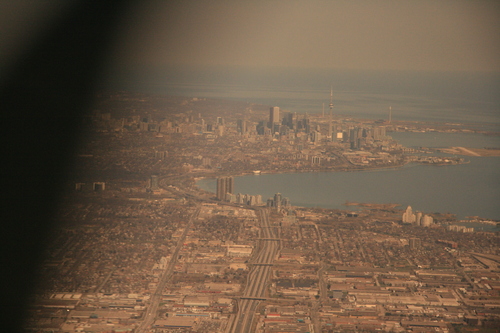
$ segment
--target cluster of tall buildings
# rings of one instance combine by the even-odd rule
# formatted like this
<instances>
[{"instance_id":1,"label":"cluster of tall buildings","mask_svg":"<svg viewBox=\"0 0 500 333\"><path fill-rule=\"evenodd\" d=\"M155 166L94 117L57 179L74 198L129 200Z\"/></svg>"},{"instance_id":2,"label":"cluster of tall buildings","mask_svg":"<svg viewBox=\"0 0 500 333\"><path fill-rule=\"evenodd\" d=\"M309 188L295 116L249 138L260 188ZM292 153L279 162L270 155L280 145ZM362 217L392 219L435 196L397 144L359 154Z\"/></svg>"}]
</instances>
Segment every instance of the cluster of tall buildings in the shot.
<instances>
[{"instance_id":1,"label":"cluster of tall buildings","mask_svg":"<svg viewBox=\"0 0 500 333\"><path fill-rule=\"evenodd\" d=\"M288 112L282 112L279 107L275 106L270 108L268 121L261 121L255 128L257 135L280 136L286 136L293 133L302 132L308 134L308 138L311 142L330 141L349 143L351 149L357 149L368 143L375 141L382 141L387 139L386 130L386 126L375 126L367 128L355 126L345 127L339 124L336 124L330 121L326 130L321 128L319 124L315 126L311 125L309 117L307 114L300 117L296 113ZM239 133L243 134L251 132L249 123L244 120L237 120L237 129Z\"/></svg>"},{"instance_id":2,"label":"cluster of tall buildings","mask_svg":"<svg viewBox=\"0 0 500 333\"><path fill-rule=\"evenodd\" d=\"M262 196L260 195L256 195L242 194L240 193L236 194L232 194L228 193L227 195L226 193L226 201L233 203L243 204L252 206L261 205L262 203Z\"/></svg>"},{"instance_id":3,"label":"cluster of tall buildings","mask_svg":"<svg viewBox=\"0 0 500 333\"><path fill-rule=\"evenodd\" d=\"M297 113L287 112L282 112L278 106L270 107L269 118L266 122L265 120L259 122L255 128L257 134L260 135L276 136L274 135L285 136L293 132L302 131L308 134L313 130L310 125L309 118L306 113L301 120L297 115ZM238 132L245 134L243 124L245 120L237 121L243 125L238 125Z\"/></svg>"},{"instance_id":4,"label":"cluster of tall buildings","mask_svg":"<svg viewBox=\"0 0 500 333\"><path fill-rule=\"evenodd\" d=\"M279 211L283 208L289 208L291 207L291 203L288 197L282 197L281 193L276 193L273 198L269 198L267 201L267 207L272 207Z\"/></svg>"},{"instance_id":5,"label":"cluster of tall buildings","mask_svg":"<svg viewBox=\"0 0 500 333\"><path fill-rule=\"evenodd\" d=\"M355 126L349 128L348 133L342 134L343 140L345 142L349 142L351 149L357 149L363 146L366 142L373 141L382 141L387 138L386 133L386 126L377 126L370 128L364 128Z\"/></svg>"},{"instance_id":6,"label":"cluster of tall buildings","mask_svg":"<svg viewBox=\"0 0 500 333\"><path fill-rule=\"evenodd\" d=\"M433 218L418 211L415 213L413 213L411 206L408 206L402 216L402 222L405 223L414 224L418 226L428 227L433 224Z\"/></svg>"}]
</instances>

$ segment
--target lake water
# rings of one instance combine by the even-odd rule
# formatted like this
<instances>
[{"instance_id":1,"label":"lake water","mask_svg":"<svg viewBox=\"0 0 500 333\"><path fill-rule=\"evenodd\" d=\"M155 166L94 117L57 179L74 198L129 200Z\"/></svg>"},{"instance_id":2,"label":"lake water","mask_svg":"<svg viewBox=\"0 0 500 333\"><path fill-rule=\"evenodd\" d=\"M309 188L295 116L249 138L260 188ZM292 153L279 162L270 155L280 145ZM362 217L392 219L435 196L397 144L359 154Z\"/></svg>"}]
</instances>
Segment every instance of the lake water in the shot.
<instances>
[{"instance_id":1,"label":"lake water","mask_svg":"<svg viewBox=\"0 0 500 333\"><path fill-rule=\"evenodd\" d=\"M321 113L323 103L328 110L331 86L334 94L334 114L375 119L387 119L389 106L392 106L393 120L406 120L473 124L477 129L500 132L500 74L496 73L371 71L272 68L268 69L213 67L209 68L153 68L149 71L132 71L112 74L106 88L191 97L203 97L236 100L275 106L297 113ZM399 169L357 172L312 173L280 174L236 177L235 192L251 194L261 194L264 200L278 192L290 198L293 205L345 209L344 202L349 201L373 203L398 203L425 212L455 213L459 218L476 215L485 218L500 220L500 157L466 157L471 163L454 166L440 166L408 165ZM482 148L487 147L500 147L500 137L470 134L426 133L389 133L406 147L428 147L432 148L458 146ZM200 187L215 192L215 180L206 179L197 183Z\"/></svg>"},{"instance_id":2,"label":"lake water","mask_svg":"<svg viewBox=\"0 0 500 333\"><path fill-rule=\"evenodd\" d=\"M348 116L375 119L387 119L389 106L392 106L393 120L406 120L469 123L476 123L478 128L493 131L500 131L500 73L429 72L387 71L357 71L321 69L266 68L268 69L212 67L208 68L154 68L149 71L132 71L111 74L106 88L128 90L179 96L214 98L236 100L274 106L278 106L282 109L300 113L322 113L323 102L327 110L330 100L330 88L333 88L334 113Z\"/></svg>"},{"instance_id":3,"label":"lake water","mask_svg":"<svg viewBox=\"0 0 500 333\"><path fill-rule=\"evenodd\" d=\"M254 195L261 194L264 200L278 192L291 200L293 206L318 207L338 209L352 209L344 205L346 201L370 203L397 203L404 207L411 205L414 209L427 213L435 212L456 214L461 220L467 216L479 216L483 218L500 220L500 157L465 157L471 163L461 165L435 166L411 164L395 169L384 169L373 171L338 172L297 173L250 175L235 178L235 192ZM421 133L390 133L393 137L406 146L444 147L448 146L487 147L500 147L499 138L477 134ZM197 182L200 188L215 192L215 179L204 179Z\"/></svg>"}]
</instances>

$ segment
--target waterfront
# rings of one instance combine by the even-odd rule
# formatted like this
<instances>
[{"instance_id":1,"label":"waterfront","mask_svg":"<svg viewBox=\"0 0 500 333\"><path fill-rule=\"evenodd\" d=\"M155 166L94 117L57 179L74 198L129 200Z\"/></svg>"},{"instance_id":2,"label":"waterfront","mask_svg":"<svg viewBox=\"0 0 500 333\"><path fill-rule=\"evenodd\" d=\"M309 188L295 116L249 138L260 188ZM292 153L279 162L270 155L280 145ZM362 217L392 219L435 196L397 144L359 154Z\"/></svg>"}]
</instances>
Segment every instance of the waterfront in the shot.
<instances>
[{"instance_id":1,"label":"waterfront","mask_svg":"<svg viewBox=\"0 0 500 333\"><path fill-rule=\"evenodd\" d=\"M471 163L459 165L434 166L411 164L395 169L382 169L370 171L344 172L295 173L248 175L235 178L235 192L254 195L261 194L264 201L278 191L291 200L293 206L317 207L352 210L353 206L345 206L345 201L373 203L399 203L402 208L411 205L414 209L429 213L435 212L456 214L460 220L470 216L479 216L483 218L500 220L500 208L498 204L500 197L499 157L466 157ZM432 138L437 136L445 138L446 143L460 142L468 137L474 145L483 144L483 140L498 140L498 138L472 134L426 133L395 133L395 137L404 144L415 142L415 137ZM203 189L215 192L215 179L202 179L196 184Z\"/></svg>"},{"instance_id":2,"label":"waterfront","mask_svg":"<svg viewBox=\"0 0 500 333\"><path fill-rule=\"evenodd\" d=\"M189 70L179 69L150 73L129 73L115 82L120 88L152 93L236 100L278 106L283 109L299 113L321 113L323 102L328 109L330 86L333 86L334 114L375 119L387 119L388 107L392 106L394 120L406 120L426 122L459 123L484 131L499 131L498 107L500 103L497 92L500 80L497 74L473 73L445 73L352 71L292 70L275 69L259 72L237 68L214 68L201 70L194 68ZM498 157L463 157L471 163L455 166L435 166L407 165L401 169L355 172L245 176L236 178L236 192L262 195L264 199L280 192L289 197L294 205L348 209L343 204L347 201L384 203L391 202L408 205L425 212L452 212L461 218L475 214L485 218L500 219L500 212L497 207L500 198L498 165L500 161ZM500 148L500 137L477 134L469 134L426 132L422 133L388 133L404 146L412 148L424 147L433 148L443 148L457 146L473 148ZM215 192L215 180L198 181L199 187ZM433 155L444 155L434 151Z\"/></svg>"}]
</instances>

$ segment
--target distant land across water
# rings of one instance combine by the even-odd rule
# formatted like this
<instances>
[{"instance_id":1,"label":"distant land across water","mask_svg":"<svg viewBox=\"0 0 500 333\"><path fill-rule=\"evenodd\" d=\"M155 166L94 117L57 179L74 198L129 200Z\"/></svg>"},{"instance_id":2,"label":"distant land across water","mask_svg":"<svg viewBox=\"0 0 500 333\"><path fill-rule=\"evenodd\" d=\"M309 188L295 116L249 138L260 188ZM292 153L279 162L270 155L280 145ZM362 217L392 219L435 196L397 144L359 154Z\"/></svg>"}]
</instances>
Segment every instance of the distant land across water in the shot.
<instances>
[{"instance_id":1,"label":"distant land across water","mask_svg":"<svg viewBox=\"0 0 500 333\"><path fill-rule=\"evenodd\" d=\"M365 71L272 68L266 70L247 68L225 67L191 68L153 68L149 71L112 73L104 88L177 96L196 97L235 100L274 106L297 113L321 113L323 102L328 109L331 86L333 90L334 113L356 118L387 119L389 106L391 106L394 120L472 124L480 130L500 133L500 73L445 72ZM403 206L408 205L424 212L454 213L460 218L475 215L492 219L500 219L500 157L466 157L471 163L462 165L440 166L408 165L400 169L356 172L281 174L237 177L235 191L250 194L262 194L264 199L280 192L291 199L294 205L347 209L343 204L347 201L384 203L398 203ZM407 147L427 147L444 148L454 146L500 148L499 137L474 134L428 133L388 133ZM215 180L205 179L198 183L201 188L215 191Z\"/></svg>"},{"instance_id":2,"label":"distant land across water","mask_svg":"<svg viewBox=\"0 0 500 333\"><path fill-rule=\"evenodd\" d=\"M127 72L110 73L108 81L103 84L104 88L170 95L175 96L200 97L235 100L274 106L278 106L282 109L300 113L321 113L323 102L328 109L331 86L333 90L334 113L360 118L379 119L387 119L389 106L392 106L394 120L435 122L476 123L482 129L492 131L500 131L500 73L444 72L380 71L272 68L262 69L231 67L191 67L189 68L153 68L148 71L136 71L132 69Z\"/></svg>"}]
</instances>

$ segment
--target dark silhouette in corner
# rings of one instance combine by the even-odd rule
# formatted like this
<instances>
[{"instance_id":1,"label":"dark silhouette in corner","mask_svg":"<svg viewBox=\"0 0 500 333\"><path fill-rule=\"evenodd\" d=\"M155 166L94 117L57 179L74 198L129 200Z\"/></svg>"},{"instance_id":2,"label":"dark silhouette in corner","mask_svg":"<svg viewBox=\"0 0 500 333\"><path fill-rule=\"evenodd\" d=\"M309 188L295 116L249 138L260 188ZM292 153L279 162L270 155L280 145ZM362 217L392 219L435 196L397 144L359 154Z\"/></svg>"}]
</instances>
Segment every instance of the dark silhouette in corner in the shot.
<instances>
[{"instance_id":1,"label":"dark silhouette in corner","mask_svg":"<svg viewBox=\"0 0 500 333\"><path fill-rule=\"evenodd\" d=\"M0 87L2 149L0 166L1 172L2 197L0 243L2 280L0 285L2 298L1 307L3 332L21 332L27 305L36 285L36 272L42 258L44 243L54 226L53 218L57 205L59 192L72 161L72 154L78 141L78 137L82 117L92 102L95 87L107 62L106 58L121 15L131 6L131 1L75 1L53 25L51 29L9 67Z\"/></svg>"}]
</instances>

